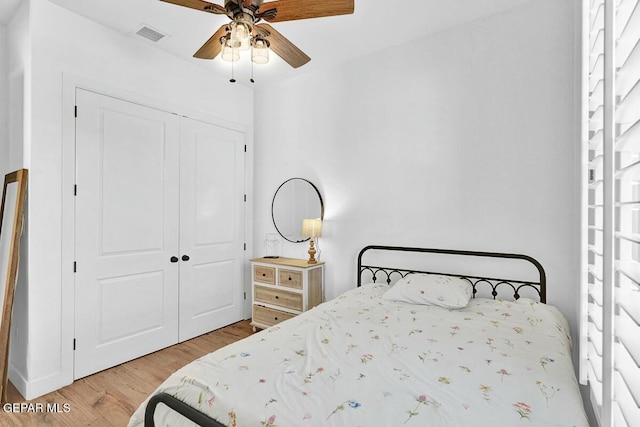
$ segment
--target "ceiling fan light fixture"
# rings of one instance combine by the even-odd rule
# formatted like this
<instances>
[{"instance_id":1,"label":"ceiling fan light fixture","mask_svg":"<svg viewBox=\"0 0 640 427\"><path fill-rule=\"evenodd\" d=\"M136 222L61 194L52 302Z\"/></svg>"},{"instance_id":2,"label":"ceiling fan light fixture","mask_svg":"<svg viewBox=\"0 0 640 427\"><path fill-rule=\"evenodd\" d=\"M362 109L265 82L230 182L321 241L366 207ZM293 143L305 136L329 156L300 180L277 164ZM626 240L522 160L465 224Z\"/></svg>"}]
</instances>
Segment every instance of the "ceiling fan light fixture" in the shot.
<instances>
[{"instance_id":1,"label":"ceiling fan light fixture","mask_svg":"<svg viewBox=\"0 0 640 427\"><path fill-rule=\"evenodd\" d=\"M230 39L232 46L238 48L243 51L247 50L251 47L250 38L252 31L251 27L247 23L235 21L231 23L231 34Z\"/></svg>"},{"instance_id":2,"label":"ceiling fan light fixture","mask_svg":"<svg viewBox=\"0 0 640 427\"><path fill-rule=\"evenodd\" d=\"M264 64L268 63L269 59L269 41L259 38L254 38L252 42L251 59L253 63L260 64Z\"/></svg>"},{"instance_id":3,"label":"ceiling fan light fixture","mask_svg":"<svg viewBox=\"0 0 640 427\"><path fill-rule=\"evenodd\" d=\"M224 7L209 0L160 0L165 2L188 8L226 16L232 21L221 26L216 31L200 48L193 56L197 58L211 60L222 54L224 60L234 62L240 60L240 50L251 50L251 64L269 62L269 48L293 68L297 68L309 62L311 58L276 30L262 20L272 23L353 14L355 0L224 0ZM266 42L267 48L255 43L258 38Z\"/></svg>"},{"instance_id":4,"label":"ceiling fan light fixture","mask_svg":"<svg viewBox=\"0 0 640 427\"><path fill-rule=\"evenodd\" d=\"M239 61L240 57L239 50L232 45L230 39L226 38L224 41L222 50L221 55L221 59L227 62L235 62Z\"/></svg>"}]
</instances>

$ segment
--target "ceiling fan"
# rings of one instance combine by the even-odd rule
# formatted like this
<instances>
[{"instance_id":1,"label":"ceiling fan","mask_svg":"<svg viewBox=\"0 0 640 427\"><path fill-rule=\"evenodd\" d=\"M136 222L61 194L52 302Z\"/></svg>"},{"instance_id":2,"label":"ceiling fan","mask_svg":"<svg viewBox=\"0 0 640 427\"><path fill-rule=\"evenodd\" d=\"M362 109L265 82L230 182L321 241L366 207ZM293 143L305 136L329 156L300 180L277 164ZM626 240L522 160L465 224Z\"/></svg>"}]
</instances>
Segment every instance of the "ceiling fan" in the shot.
<instances>
[{"instance_id":1,"label":"ceiling fan","mask_svg":"<svg viewBox=\"0 0 640 427\"><path fill-rule=\"evenodd\" d=\"M224 6L202 0L160 0L170 3L215 14L227 15L232 22L222 25L193 56L202 59L213 59L221 53L224 60L235 61L239 59L238 50L251 49L251 58L254 63L267 63L269 48L295 69L310 61L310 57L267 23L260 23L264 20L271 23L321 17L352 14L354 10L354 0L279 0L263 3L263 0L224 0Z\"/></svg>"}]
</instances>

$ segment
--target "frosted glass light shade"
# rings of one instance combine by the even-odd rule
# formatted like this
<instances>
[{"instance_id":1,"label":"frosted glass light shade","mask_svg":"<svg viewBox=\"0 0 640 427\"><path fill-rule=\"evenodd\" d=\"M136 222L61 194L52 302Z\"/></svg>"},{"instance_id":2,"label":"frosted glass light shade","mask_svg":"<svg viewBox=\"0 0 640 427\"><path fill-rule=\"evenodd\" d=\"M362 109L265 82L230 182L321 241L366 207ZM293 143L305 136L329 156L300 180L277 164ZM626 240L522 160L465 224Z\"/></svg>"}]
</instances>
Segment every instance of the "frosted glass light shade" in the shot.
<instances>
[{"instance_id":1,"label":"frosted glass light shade","mask_svg":"<svg viewBox=\"0 0 640 427\"><path fill-rule=\"evenodd\" d=\"M256 39L252 46L251 58L253 63L260 64L264 64L268 63L269 59L269 50L267 44L264 40Z\"/></svg>"},{"instance_id":2,"label":"frosted glass light shade","mask_svg":"<svg viewBox=\"0 0 640 427\"><path fill-rule=\"evenodd\" d=\"M232 46L238 48L243 51L250 49L250 40L251 30L247 24L240 22L233 22L231 25L231 36L230 38Z\"/></svg>"},{"instance_id":3,"label":"frosted glass light shade","mask_svg":"<svg viewBox=\"0 0 640 427\"><path fill-rule=\"evenodd\" d=\"M222 60L229 62L235 62L239 61L240 57L240 55L238 49L231 46L229 42L227 42L223 47L221 55Z\"/></svg>"}]
</instances>

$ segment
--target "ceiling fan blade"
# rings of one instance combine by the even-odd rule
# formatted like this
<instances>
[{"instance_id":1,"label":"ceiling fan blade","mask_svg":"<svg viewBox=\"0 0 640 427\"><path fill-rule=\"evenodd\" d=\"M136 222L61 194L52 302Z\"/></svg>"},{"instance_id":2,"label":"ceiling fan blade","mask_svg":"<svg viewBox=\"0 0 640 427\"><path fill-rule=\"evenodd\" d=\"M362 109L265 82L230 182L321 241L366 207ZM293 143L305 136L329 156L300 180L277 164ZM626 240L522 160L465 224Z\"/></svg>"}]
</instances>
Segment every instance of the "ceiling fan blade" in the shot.
<instances>
[{"instance_id":1,"label":"ceiling fan blade","mask_svg":"<svg viewBox=\"0 0 640 427\"><path fill-rule=\"evenodd\" d=\"M213 59L222 51L222 46L220 42L220 38L224 36L228 31L228 25L224 23L209 39L193 56L200 59Z\"/></svg>"},{"instance_id":2,"label":"ceiling fan blade","mask_svg":"<svg viewBox=\"0 0 640 427\"><path fill-rule=\"evenodd\" d=\"M223 6L205 1L201 0L159 0L161 1L182 6L198 10L205 11L213 13L226 14L226 10Z\"/></svg>"},{"instance_id":3,"label":"ceiling fan blade","mask_svg":"<svg viewBox=\"0 0 640 427\"><path fill-rule=\"evenodd\" d=\"M269 32L269 36L266 37L270 44L270 49L295 69L309 62L311 58L268 24L263 23L256 25L259 27Z\"/></svg>"},{"instance_id":4,"label":"ceiling fan blade","mask_svg":"<svg viewBox=\"0 0 640 427\"><path fill-rule=\"evenodd\" d=\"M264 19L270 22L277 22L341 15L350 14L354 13L354 0L326 0L322 1L314 0L278 0L269 2L263 3L258 12L263 13L272 9L277 9L277 13L274 19L265 15Z\"/></svg>"}]
</instances>

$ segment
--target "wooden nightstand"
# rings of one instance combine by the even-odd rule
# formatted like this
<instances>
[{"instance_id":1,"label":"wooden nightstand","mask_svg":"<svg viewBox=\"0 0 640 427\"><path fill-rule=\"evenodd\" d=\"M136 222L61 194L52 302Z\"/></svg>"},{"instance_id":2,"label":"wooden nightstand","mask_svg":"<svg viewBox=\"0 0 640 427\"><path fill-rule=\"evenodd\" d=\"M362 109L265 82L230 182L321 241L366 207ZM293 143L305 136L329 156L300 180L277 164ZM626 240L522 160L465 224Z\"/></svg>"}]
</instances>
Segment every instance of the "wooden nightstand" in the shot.
<instances>
[{"instance_id":1,"label":"wooden nightstand","mask_svg":"<svg viewBox=\"0 0 640 427\"><path fill-rule=\"evenodd\" d=\"M288 258L258 258L251 260L252 266L252 324L254 331L258 328L263 329L293 317L320 304L323 298L324 263L308 264L307 260Z\"/></svg>"}]
</instances>

